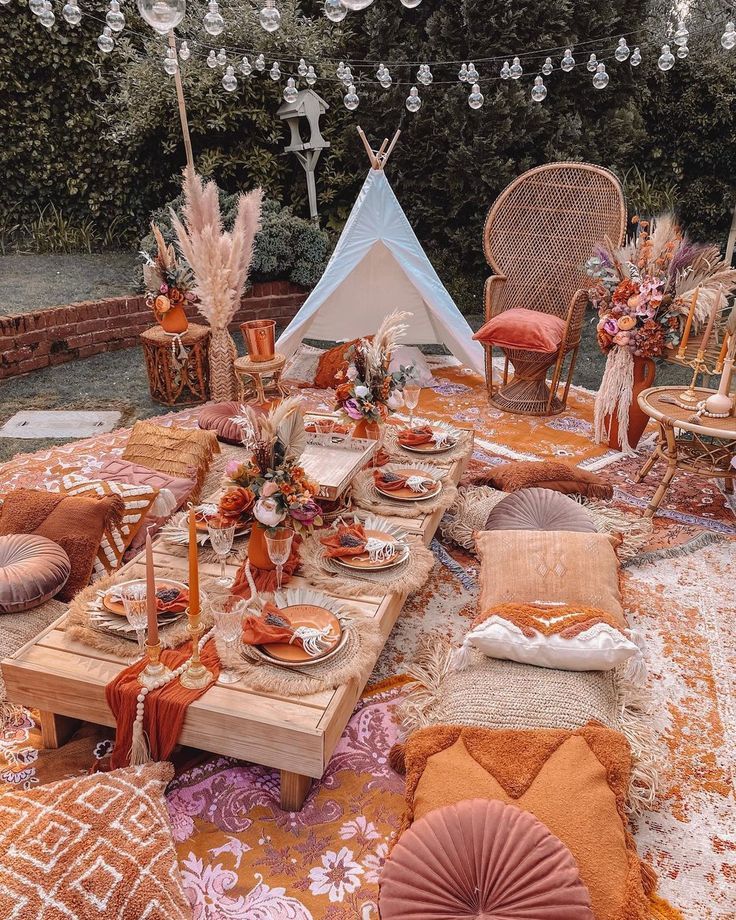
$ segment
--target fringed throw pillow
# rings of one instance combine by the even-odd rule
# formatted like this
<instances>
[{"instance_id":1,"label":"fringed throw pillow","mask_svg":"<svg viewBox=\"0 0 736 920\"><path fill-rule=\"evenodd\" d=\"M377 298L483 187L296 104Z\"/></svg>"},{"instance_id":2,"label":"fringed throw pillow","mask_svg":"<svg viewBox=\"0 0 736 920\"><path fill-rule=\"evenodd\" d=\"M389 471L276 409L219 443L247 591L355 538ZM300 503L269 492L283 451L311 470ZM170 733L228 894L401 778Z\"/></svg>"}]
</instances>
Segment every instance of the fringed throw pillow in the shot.
<instances>
[{"instance_id":1,"label":"fringed throw pillow","mask_svg":"<svg viewBox=\"0 0 736 920\"><path fill-rule=\"evenodd\" d=\"M509 463L494 467L470 477L472 482L490 485L505 492L512 492L525 488L537 487L544 488L568 494L577 494L596 499L611 499L614 489L597 474L557 461L514 461Z\"/></svg>"}]
</instances>

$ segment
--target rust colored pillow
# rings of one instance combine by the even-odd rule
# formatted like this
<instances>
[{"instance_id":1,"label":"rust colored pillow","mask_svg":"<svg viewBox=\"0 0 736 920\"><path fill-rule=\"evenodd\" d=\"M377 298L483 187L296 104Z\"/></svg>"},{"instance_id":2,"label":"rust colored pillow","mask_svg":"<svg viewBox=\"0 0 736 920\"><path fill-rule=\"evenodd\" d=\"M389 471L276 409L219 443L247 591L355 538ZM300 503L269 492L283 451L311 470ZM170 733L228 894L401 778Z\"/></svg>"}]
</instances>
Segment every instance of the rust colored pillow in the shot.
<instances>
[{"instance_id":1,"label":"rust colored pillow","mask_svg":"<svg viewBox=\"0 0 736 920\"><path fill-rule=\"evenodd\" d=\"M31 609L40 606L59 592L69 578L71 567L68 555L58 544L44 537L28 534L13 534L0 537L0 613L13 613Z\"/></svg>"},{"instance_id":2,"label":"rust colored pillow","mask_svg":"<svg viewBox=\"0 0 736 920\"><path fill-rule=\"evenodd\" d=\"M471 477L471 482L488 484L501 491L512 492L526 488L539 487L567 494L579 494L590 498L609 499L613 496L613 488L598 475L564 463L555 461L516 461L498 466Z\"/></svg>"},{"instance_id":3,"label":"rust colored pillow","mask_svg":"<svg viewBox=\"0 0 736 920\"><path fill-rule=\"evenodd\" d=\"M640 863L626 817L626 802L631 769L631 754L624 735L592 723L576 731L555 730L509 731L440 726L421 729L410 736L404 749L407 772L407 806L404 828L436 809L468 799L487 799L517 806L537 818L569 849L577 864L581 879L589 891L595 920L650 920L649 896L654 886L652 872Z\"/></svg>"},{"instance_id":4,"label":"rust colored pillow","mask_svg":"<svg viewBox=\"0 0 736 920\"><path fill-rule=\"evenodd\" d=\"M522 308L514 308L502 312L488 321L473 335L473 339L504 348L521 349L543 353L552 353L557 351L562 341L565 328L565 321L554 315Z\"/></svg>"},{"instance_id":5,"label":"rust colored pillow","mask_svg":"<svg viewBox=\"0 0 736 920\"><path fill-rule=\"evenodd\" d=\"M627 626L619 586L619 564L614 548L618 539L605 534L562 531L546 531L498 530L475 532L476 550L480 560L480 591L478 610L480 614L499 604L562 604L594 607L612 616L622 629Z\"/></svg>"},{"instance_id":6,"label":"rust colored pillow","mask_svg":"<svg viewBox=\"0 0 736 920\"><path fill-rule=\"evenodd\" d=\"M336 388L338 381L338 374L346 368L348 363L347 356L351 349L361 341L360 337L347 342L340 343L322 354L319 360L313 386L322 389Z\"/></svg>"},{"instance_id":7,"label":"rust colored pillow","mask_svg":"<svg viewBox=\"0 0 736 920\"><path fill-rule=\"evenodd\" d=\"M90 582L96 556L106 529L112 521L120 522L124 511L124 500L118 495L101 497L69 496L31 489L18 489L7 495L0 511L0 535L19 533L37 534L58 543L67 553L71 566L71 575L58 596L61 601L69 601Z\"/></svg>"},{"instance_id":8,"label":"rust colored pillow","mask_svg":"<svg viewBox=\"0 0 736 920\"><path fill-rule=\"evenodd\" d=\"M543 530L586 532L597 532L591 515L582 505L565 495L547 489L533 488L526 488L513 493L500 501L490 512L484 530Z\"/></svg>"},{"instance_id":9,"label":"rust colored pillow","mask_svg":"<svg viewBox=\"0 0 736 920\"><path fill-rule=\"evenodd\" d=\"M29 791L9 791L0 796L0 863L3 867L3 883L0 887L0 915L4 918L64 918L126 920L192 920L192 910L181 883L164 794L166 785L174 775L172 764L161 762L58 781Z\"/></svg>"}]
</instances>

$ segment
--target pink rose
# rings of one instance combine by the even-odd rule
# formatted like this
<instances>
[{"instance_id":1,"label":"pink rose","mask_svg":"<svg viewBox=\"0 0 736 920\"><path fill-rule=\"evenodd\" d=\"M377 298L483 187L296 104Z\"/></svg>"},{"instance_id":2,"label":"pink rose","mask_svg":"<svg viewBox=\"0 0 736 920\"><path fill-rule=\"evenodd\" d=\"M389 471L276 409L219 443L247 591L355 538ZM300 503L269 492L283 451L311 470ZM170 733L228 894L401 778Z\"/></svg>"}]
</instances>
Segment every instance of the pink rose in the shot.
<instances>
[{"instance_id":1,"label":"pink rose","mask_svg":"<svg viewBox=\"0 0 736 920\"><path fill-rule=\"evenodd\" d=\"M231 459L226 463L225 470L226 475L230 478L234 478L238 475L240 471L242 466L241 462L235 459Z\"/></svg>"},{"instance_id":2,"label":"pink rose","mask_svg":"<svg viewBox=\"0 0 736 920\"><path fill-rule=\"evenodd\" d=\"M272 481L266 481L261 490L261 494L263 498L268 498L274 495L280 491L279 485Z\"/></svg>"},{"instance_id":3,"label":"pink rose","mask_svg":"<svg viewBox=\"0 0 736 920\"><path fill-rule=\"evenodd\" d=\"M253 513L256 520L266 527L275 527L286 517L285 512L279 510L275 499L271 498L261 498L254 506Z\"/></svg>"}]
</instances>

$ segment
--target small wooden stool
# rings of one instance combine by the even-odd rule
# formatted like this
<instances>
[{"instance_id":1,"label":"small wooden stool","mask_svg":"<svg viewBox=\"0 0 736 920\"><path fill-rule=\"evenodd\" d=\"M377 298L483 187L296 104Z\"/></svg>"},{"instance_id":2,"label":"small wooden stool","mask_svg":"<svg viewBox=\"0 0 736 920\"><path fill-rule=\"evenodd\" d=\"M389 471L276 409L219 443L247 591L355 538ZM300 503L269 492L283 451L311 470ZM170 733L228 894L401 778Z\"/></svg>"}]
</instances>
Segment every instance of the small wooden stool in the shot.
<instances>
[{"instance_id":1,"label":"small wooden stool","mask_svg":"<svg viewBox=\"0 0 736 920\"><path fill-rule=\"evenodd\" d=\"M208 385L209 372L207 350L210 333L209 327L190 323L187 331L178 336L165 333L159 325L149 328L140 334L145 356L151 396L156 401L168 406L181 405L194 405L206 402L209 398Z\"/></svg>"},{"instance_id":2,"label":"small wooden stool","mask_svg":"<svg viewBox=\"0 0 736 920\"><path fill-rule=\"evenodd\" d=\"M285 356L277 353L271 361L254 362L247 356L237 358L234 363L234 367L238 383L238 398L243 403L264 403L273 398L280 398L288 395L288 391L281 385L280 380L286 361Z\"/></svg>"}]
</instances>

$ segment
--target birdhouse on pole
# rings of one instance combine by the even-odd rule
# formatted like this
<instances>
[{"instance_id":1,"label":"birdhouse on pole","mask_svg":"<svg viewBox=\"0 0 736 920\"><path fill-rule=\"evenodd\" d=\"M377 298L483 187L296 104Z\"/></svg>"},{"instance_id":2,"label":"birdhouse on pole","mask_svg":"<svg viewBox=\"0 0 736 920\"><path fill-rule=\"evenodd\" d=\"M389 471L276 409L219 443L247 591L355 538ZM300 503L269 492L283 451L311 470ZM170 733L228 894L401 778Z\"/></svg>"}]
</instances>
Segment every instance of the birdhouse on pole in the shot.
<instances>
[{"instance_id":1,"label":"birdhouse on pole","mask_svg":"<svg viewBox=\"0 0 736 920\"><path fill-rule=\"evenodd\" d=\"M330 143L322 136L319 120L329 107L325 100L311 89L300 90L294 102L284 102L277 111L278 117L288 125L291 132L290 143L285 148L285 153L294 153L305 170L311 219L318 223L317 198L315 176L315 168L323 149L330 147Z\"/></svg>"}]
</instances>

